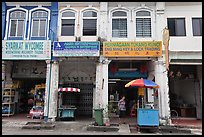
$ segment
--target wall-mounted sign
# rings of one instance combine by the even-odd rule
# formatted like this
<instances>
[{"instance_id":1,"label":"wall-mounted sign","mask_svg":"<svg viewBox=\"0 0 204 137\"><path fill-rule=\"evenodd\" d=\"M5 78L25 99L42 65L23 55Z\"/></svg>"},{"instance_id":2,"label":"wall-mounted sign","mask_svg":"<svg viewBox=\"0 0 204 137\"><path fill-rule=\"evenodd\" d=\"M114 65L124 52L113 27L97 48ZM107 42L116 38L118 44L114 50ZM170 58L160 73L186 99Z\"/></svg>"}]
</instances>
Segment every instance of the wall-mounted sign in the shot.
<instances>
[{"instance_id":1,"label":"wall-mounted sign","mask_svg":"<svg viewBox=\"0 0 204 137\"><path fill-rule=\"evenodd\" d=\"M54 42L53 51L53 56L57 57L68 56L99 56L100 42Z\"/></svg>"},{"instance_id":2,"label":"wall-mounted sign","mask_svg":"<svg viewBox=\"0 0 204 137\"><path fill-rule=\"evenodd\" d=\"M103 45L103 56L110 57L157 57L162 56L162 41L138 41L134 42L104 42Z\"/></svg>"},{"instance_id":3,"label":"wall-mounted sign","mask_svg":"<svg viewBox=\"0 0 204 137\"><path fill-rule=\"evenodd\" d=\"M2 59L9 60L42 60L51 59L51 41L49 40L42 41L40 40L2 40Z\"/></svg>"}]
</instances>

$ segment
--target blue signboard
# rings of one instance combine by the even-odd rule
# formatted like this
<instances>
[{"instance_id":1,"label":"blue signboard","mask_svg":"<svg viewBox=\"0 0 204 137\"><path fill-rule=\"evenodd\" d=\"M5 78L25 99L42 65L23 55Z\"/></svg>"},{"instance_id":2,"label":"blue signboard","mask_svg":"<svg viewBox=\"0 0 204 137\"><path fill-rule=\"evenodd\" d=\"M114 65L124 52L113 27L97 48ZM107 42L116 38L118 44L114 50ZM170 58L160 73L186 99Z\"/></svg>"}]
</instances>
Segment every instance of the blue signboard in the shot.
<instances>
[{"instance_id":1,"label":"blue signboard","mask_svg":"<svg viewBox=\"0 0 204 137\"><path fill-rule=\"evenodd\" d=\"M57 57L70 56L99 56L100 42L96 41L98 42L54 42L53 47L53 56Z\"/></svg>"}]
</instances>

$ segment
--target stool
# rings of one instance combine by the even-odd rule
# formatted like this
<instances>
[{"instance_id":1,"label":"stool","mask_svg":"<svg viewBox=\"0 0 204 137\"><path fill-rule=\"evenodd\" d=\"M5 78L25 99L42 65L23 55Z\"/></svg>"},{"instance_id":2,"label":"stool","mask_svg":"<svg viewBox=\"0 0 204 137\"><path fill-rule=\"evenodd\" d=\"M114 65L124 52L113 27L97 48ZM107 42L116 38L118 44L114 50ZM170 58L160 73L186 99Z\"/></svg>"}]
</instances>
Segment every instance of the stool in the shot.
<instances>
[{"instance_id":1,"label":"stool","mask_svg":"<svg viewBox=\"0 0 204 137\"><path fill-rule=\"evenodd\" d=\"M130 113L130 117L135 117L136 115L136 110L133 108L132 108Z\"/></svg>"}]
</instances>

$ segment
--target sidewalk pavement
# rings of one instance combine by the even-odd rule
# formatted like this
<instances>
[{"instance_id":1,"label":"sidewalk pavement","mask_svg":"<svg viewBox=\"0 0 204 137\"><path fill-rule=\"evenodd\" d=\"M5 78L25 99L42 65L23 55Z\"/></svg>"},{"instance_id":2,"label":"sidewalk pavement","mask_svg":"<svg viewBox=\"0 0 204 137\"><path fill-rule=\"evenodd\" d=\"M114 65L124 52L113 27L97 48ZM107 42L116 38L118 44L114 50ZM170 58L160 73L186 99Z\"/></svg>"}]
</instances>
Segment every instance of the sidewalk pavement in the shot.
<instances>
[{"instance_id":1,"label":"sidewalk pavement","mask_svg":"<svg viewBox=\"0 0 204 137\"><path fill-rule=\"evenodd\" d=\"M43 120L37 119L12 119L6 118L8 119L2 119L2 135L22 135L20 134L29 135L33 135L31 134L40 135L136 135L151 134L149 135L158 134L166 134L166 133L170 134L174 132L175 134L179 133L175 126L173 126L166 130L166 132L162 133L161 130L159 132L155 133L149 133L135 132L131 132L130 127L131 124L136 124L135 121L134 121L130 119L126 119L129 121L122 121L117 119L110 121L115 124L118 123L119 130L117 131L106 131L108 132L102 131L87 131L87 127L95 122L96 121L92 118L77 119L74 121L57 121L51 124L54 124L53 128L46 129L40 128L27 129L23 129L21 128L27 124L27 122L43 122ZM202 135L202 128L195 128L183 127L180 131L180 132L189 134ZM134 126L134 127L136 131L136 126ZM174 130L172 130L173 128L174 127Z\"/></svg>"}]
</instances>

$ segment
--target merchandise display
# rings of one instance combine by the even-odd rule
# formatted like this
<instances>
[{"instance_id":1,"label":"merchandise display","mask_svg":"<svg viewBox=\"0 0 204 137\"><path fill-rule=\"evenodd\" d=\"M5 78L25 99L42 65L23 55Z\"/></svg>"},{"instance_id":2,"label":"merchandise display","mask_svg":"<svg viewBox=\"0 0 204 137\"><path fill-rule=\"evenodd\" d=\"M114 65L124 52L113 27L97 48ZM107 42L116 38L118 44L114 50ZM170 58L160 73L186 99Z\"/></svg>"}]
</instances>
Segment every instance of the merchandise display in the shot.
<instances>
[{"instance_id":1,"label":"merchandise display","mask_svg":"<svg viewBox=\"0 0 204 137\"><path fill-rule=\"evenodd\" d=\"M15 104L14 100L15 94L16 89L12 88L5 88L3 92L2 101L2 116L9 116L14 115L15 111Z\"/></svg>"}]
</instances>

